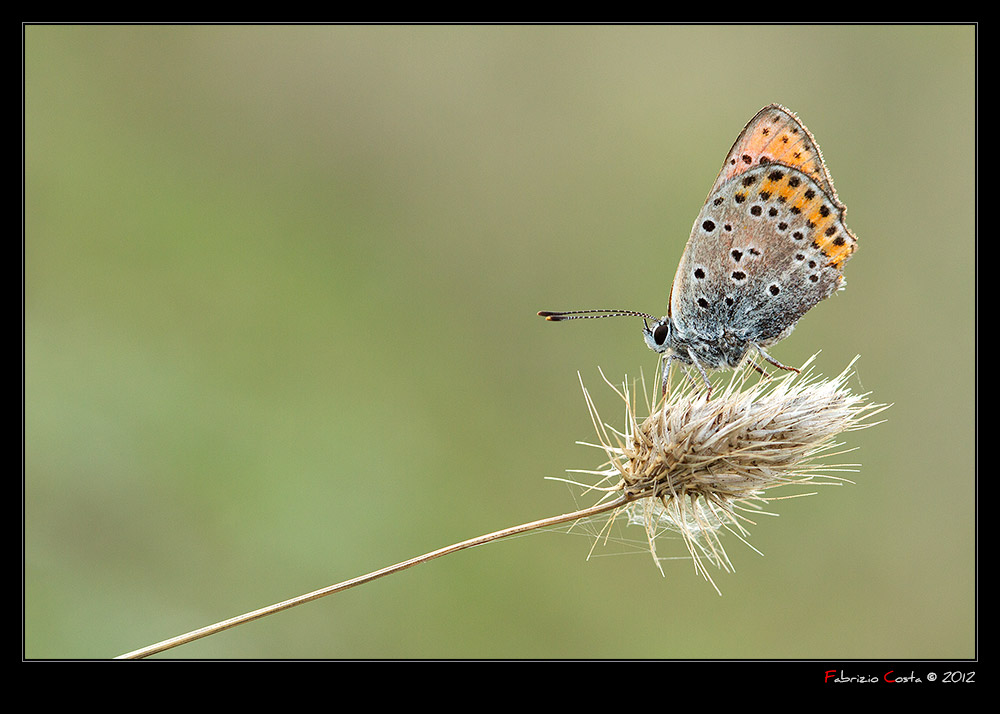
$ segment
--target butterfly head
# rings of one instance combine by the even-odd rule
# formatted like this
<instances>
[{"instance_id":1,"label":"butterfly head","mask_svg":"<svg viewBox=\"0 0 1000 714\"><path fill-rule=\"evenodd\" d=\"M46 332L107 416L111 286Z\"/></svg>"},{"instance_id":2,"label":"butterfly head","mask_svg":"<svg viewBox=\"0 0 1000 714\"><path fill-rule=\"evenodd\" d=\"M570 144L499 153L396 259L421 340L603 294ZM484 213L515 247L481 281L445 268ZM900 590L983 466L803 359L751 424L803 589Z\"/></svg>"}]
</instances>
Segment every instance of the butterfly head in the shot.
<instances>
[{"instance_id":1,"label":"butterfly head","mask_svg":"<svg viewBox=\"0 0 1000 714\"><path fill-rule=\"evenodd\" d=\"M651 325L644 317L644 324L643 333L645 341L648 347L655 352L662 354L669 349L673 330L672 324L669 315L661 318L653 320Z\"/></svg>"}]
</instances>

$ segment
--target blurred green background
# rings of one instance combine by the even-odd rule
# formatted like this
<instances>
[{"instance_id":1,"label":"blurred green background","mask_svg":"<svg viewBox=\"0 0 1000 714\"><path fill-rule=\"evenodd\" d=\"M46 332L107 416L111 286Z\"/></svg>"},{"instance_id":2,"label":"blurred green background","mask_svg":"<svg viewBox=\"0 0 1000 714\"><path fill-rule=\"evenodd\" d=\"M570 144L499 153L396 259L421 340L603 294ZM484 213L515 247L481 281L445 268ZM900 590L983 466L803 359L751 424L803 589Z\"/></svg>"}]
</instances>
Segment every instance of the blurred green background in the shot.
<instances>
[{"instance_id":1,"label":"blurred green background","mask_svg":"<svg viewBox=\"0 0 1000 714\"><path fill-rule=\"evenodd\" d=\"M103 659L489 531L568 511L593 500L547 477L599 465L601 455L574 442L594 438L577 377L578 369L607 421L620 423L622 410L597 368L617 380L657 368L634 319L553 325L536 318L536 310L623 306L663 314L673 273L694 219L740 129L763 105L777 101L796 111L818 139L859 242L844 292L818 305L771 354L796 365L818 350L818 370L832 377L860 353L851 387L893 405L883 425L844 437L857 484L775 504L780 517L759 519L750 539L763 558L732 537L725 540L737 573L715 573L722 598L695 573L680 541L661 541L665 579L641 547L591 549L590 538L547 532L469 550L171 651L169 657L464 658L967 658L975 655L974 287L975 29L970 26L788 26L233 27L30 26L25 29L25 309L24 650L26 657Z\"/></svg>"}]
</instances>

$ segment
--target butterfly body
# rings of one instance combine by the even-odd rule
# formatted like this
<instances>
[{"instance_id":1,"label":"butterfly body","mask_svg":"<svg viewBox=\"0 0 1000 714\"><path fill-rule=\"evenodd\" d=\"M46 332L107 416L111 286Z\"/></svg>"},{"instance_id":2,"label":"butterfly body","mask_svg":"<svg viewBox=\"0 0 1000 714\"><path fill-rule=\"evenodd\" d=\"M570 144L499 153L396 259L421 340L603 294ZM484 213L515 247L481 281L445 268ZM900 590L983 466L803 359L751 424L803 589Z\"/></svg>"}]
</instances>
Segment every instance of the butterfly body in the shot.
<instances>
[{"instance_id":1,"label":"butterfly body","mask_svg":"<svg viewBox=\"0 0 1000 714\"><path fill-rule=\"evenodd\" d=\"M786 337L806 311L844 286L843 265L856 248L856 239L843 222L846 208L840 203L818 148L811 134L790 111L776 104L765 107L747 125L732 148L710 193L695 222L671 286L667 316L645 323L644 338L649 347L664 356L664 389L671 360L696 367L708 384L706 371L735 367L750 354L787 370L763 349ZM544 313L550 319L573 319L593 310L576 313Z\"/></svg>"}]
</instances>

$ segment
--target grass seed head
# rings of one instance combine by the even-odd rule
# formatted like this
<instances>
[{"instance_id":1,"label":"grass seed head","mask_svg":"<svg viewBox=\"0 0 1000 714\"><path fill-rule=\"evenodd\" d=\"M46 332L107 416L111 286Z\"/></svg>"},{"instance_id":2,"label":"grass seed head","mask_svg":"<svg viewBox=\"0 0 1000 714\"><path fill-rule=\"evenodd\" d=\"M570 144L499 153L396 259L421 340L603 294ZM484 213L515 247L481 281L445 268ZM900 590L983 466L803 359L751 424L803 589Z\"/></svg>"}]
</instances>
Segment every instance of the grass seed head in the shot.
<instances>
[{"instance_id":1,"label":"grass seed head","mask_svg":"<svg viewBox=\"0 0 1000 714\"><path fill-rule=\"evenodd\" d=\"M853 362L836 378L825 380L814 376L808 361L800 373L748 384L753 378L747 367L735 371L723 389L714 389L709 399L699 383L676 389L659 401L642 422L636 417L635 400L626 386L616 391L626 404L625 425L621 431L601 422L588 392L584 389L601 444L609 459L602 473L618 482L603 489L610 494L623 492L630 500L624 510L630 523L643 525L656 563L655 538L665 530L680 533L699 572L714 585L704 563L732 571L719 537L726 530L745 540L750 513L760 513L774 497L767 494L773 488L797 484L840 484L829 472L845 467L832 467L817 460L833 451L839 434L873 425L869 418L886 407L868 402L866 394L853 395L846 385Z\"/></svg>"}]
</instances>

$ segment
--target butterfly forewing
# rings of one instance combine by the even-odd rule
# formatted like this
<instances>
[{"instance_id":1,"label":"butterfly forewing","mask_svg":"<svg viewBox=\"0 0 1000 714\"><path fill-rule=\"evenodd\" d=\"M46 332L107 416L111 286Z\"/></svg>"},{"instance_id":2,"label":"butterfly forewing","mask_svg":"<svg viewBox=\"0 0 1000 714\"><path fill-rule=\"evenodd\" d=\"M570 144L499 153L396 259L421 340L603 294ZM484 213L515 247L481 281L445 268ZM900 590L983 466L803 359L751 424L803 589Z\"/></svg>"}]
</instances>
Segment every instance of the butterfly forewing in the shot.
<instances>
[{"instance_id":1,"label":"butterfly forewing","mask_svg":"<svg viewBox=\"0 0 1000 714\"><path fill-rule=\"evenodd\" d=\"M777 163L794 168L813 179L832 200L836 202L836 193L817 144L809 131L791 111L776 103L764 108L747 124L735 142L711 191L710 197L720 190L722 186L735 176L763 164Z\"/></svg>"}]
</instances>

